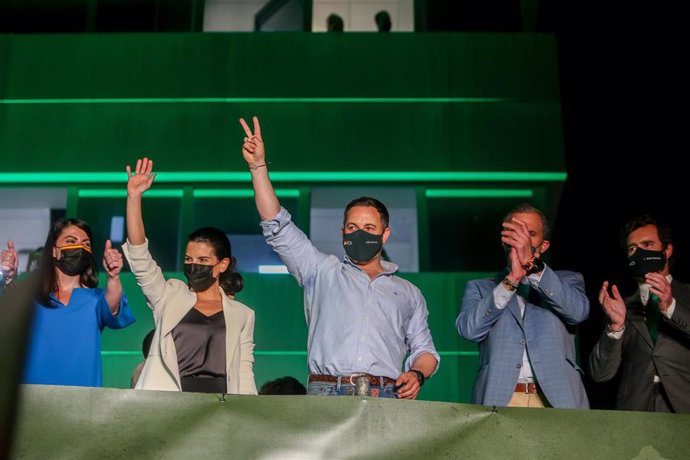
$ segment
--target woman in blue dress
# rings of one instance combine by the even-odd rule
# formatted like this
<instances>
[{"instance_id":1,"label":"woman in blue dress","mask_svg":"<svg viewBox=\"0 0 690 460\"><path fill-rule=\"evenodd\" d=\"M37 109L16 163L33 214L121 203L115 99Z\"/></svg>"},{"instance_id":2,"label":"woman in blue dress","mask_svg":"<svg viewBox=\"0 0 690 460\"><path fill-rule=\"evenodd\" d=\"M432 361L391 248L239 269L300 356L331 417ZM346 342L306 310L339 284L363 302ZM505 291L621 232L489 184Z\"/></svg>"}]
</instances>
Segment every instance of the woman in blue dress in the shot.
<instances>
[{"instance_id":1,"label":"woman in blue dress","mask_svg":"<svg viewBox=\"0 0 690 460\"><path fill-rule=\"evenodd\" d=\"M63 218L55 222L49 231L37 273L39 284L34 309L23 379L23 383L62 385L89 386L97 387L102 385L101 345L101 331L106 327L114 329L124 328L135 321L124 294L119 275L123 265L123 255L107 240L105 246L103 264L107 279L105 289L98 288L98 273L92 247L93 237L89 226L81 219Z\"/></svg>"}]
</instances>

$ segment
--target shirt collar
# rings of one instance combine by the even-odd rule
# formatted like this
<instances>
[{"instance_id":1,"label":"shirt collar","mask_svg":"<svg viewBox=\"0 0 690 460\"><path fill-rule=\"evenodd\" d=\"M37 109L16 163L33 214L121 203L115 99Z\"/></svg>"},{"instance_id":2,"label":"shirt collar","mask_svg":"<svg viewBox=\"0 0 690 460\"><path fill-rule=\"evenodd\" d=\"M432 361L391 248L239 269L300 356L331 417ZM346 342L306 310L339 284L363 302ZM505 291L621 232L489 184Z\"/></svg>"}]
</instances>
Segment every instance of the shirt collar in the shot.
<instances>
[{"instance_id":1,"label":"shirt collar","mask_svg":"<svg viewBox=\"0 0 690 460\"><path fill-rule=\"evenodd\" d=\"M378 275L389 275L393 274L398 271L399 267L397 264L387 261L381 260L381 264L384 270ZM343 260L346 264L350 265L359 270L364 271L358 265L353 262L348 255L345 255Z\"/></svg>"}]
</instances>

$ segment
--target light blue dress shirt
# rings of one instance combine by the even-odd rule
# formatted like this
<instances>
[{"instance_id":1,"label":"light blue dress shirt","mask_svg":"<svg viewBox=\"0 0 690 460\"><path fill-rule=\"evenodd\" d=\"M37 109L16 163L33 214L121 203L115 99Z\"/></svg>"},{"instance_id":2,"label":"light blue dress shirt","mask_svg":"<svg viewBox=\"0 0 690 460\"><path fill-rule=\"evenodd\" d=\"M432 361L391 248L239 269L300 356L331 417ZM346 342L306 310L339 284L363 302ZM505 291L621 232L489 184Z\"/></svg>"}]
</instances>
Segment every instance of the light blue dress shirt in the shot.
<instances>
[{"instance_id":1,"label":"light blue dress shirt","mask_svg":"<svg viewBox=\"0 0 690 460\"><path fill-rule=\"evenodd\" d=\"M310 374L347 375L366 372L373 375L398 378L404 361L406 371L421 353L431 353L440 362L439 356L435 349L428 325L428 311L424 297L416 286L394 274L398 268L395 264L383 261L384 272L372 279L346 256L341 260L335 256L321 253L292 221L289 213L283 207L276 217L261 223L267 242L278 254L304 291L305 316L308 326L308 365Z\"/></svg>"}]
</instances>

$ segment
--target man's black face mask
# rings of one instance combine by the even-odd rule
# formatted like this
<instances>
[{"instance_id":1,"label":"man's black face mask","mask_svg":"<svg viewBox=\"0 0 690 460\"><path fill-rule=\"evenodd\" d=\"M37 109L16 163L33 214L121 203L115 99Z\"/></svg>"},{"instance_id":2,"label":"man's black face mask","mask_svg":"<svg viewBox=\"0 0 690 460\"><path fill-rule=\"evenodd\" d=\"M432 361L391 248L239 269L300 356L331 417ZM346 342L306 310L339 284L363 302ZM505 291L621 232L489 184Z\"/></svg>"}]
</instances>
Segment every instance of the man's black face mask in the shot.
<instances>
[{"instance_id":1,"label":"man's black face mask","mask_svg":"<svg viewBox=\"0 0 690 460\"><path fill-rule=\"evenodd\" d=\"M667 260L664 251L656 251L643 249L638 247L633 254L628 257L628 266L635 276L642 277L648 273L661 271L665 267Z\"/></svg>"},{"instance_id":2,"label":"man's black face mask","mask_svg":"<svg viewBox=\"0 0 690 460\"><path fill-rule=\"evenodd\" d=\"M343 235L343 245L346 253L354 262L367 262L375 257L378 252L383 248L382 235L372 234L360 229L354 232Z\"/></svg>"}]
</instances>

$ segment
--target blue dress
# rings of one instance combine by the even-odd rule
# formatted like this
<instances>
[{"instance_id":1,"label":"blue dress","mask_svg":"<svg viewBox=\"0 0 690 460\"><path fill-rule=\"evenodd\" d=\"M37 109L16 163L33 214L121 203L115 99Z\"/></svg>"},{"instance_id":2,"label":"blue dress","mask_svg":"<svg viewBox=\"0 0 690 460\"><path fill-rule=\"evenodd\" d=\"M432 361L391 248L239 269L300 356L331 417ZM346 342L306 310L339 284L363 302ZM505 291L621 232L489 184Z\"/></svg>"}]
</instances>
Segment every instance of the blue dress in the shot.
<instances>
[{"instance_id":1,"label":"blue dress","mask_svg":"<svg viewBox=\"0 0 690 460\"><path fill-rule=\"evenodd\" d=\"M101 343L101 332L106 326L112 329L120 329L132 324L135 320L124 293L121 300L118 315L113 317L105 297L105 290L97 288L74 288L67 307L51 294L55 307L48 307L35 303L23 379L23 383L98 387L102 386Z\"/></svg>"}]
</instances>

